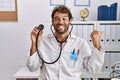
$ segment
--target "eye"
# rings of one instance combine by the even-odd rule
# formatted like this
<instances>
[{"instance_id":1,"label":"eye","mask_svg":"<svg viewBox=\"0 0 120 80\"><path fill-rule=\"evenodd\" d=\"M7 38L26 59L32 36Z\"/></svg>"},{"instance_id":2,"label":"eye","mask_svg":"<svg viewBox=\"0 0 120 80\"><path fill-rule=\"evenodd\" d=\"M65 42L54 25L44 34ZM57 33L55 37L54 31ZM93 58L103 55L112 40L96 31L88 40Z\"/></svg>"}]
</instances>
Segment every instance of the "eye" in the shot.
<instances>
[{"instance_id":1,"label":"eye","mask_svg":"<svg viewBox=\"0 0 120 80\"><path fill-rule=\"evenodd\" d=\"M52 19L55 21L59 21L63 20L64 21L68 21L69 18L65 16L63 17L57 17L57 16Z\"/></svg>"},{"instance_id":2,"label":"eye","mask_svg":"<svg viewBox=\"0 0 120 80\"><path fill-rule=\"evenodd\" d=\"M69 19L67 17L63 17L63 21L67 21Z\"/></svg>"},{"instance_id":3,"label":"eye","mask_svg":"<svg viewBox=\"0 0 120 80\"><path fill-rule=\"evenodd\" d=\"M57 17L54 18L55 21L59 21L60 19Z\"/></svg>"}]
</instances>

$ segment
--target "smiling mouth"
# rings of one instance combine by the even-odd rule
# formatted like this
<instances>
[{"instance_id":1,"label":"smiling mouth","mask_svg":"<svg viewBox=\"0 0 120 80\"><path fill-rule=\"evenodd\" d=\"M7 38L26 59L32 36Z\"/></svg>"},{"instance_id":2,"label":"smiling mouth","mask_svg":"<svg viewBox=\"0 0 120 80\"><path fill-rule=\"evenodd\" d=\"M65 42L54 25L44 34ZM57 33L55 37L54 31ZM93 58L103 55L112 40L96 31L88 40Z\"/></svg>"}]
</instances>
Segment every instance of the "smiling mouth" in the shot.
<instances>
[{"instance_id":1,"label":"smiling mouth","mask_svg":"<svg viewBox=\"0 0 120 80\"><path fill-rule=\"evenodd\" d=\"M60 26L58 26L57 29L61 31L64 30L65 27L62 25Z\"/></svg>"}]
</instances>

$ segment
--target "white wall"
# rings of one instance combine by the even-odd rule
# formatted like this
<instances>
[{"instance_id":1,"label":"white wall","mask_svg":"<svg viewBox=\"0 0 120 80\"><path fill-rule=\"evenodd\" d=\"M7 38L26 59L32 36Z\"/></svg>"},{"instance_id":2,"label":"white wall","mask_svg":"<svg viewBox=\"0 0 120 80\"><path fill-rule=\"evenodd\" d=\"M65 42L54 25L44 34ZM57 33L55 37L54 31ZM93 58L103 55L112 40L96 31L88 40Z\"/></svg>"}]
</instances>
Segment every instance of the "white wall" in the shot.
<instances>
[{"instance_id":1,"label":"white wall","mask_svg":"<svg viewBox=\"0 0 120 80\"><path fill-rule=\"evenodd\" d=\"M33 27L38 25L41 23L43 23L45 26L45 30L46 34L50 32L49 29L50 24L51 20L51 10L53 7L53 6L51 7L49 3L51 1L49 0L18 0L18 22L0 22L0 65L0 76L1 80L14 80L14 76L13 76L20 67L25 66L25 64L28 52L30 48L30 33ZM90 16L89 14L88 20L97 20L97 6L101 4L107 4L109 5L113 3L113 2L117 2L120 3L120 1L118 0L91 0L91 5L92 6L88 7L90 11ZM74 18L74 20L79 20L80 22L80 18L79 13L80 9L81 9L85 7L74 7L74 0L66 0L66 6L67 4L70 8L73 14ZM119 3L118 10L119 8L118 14L120 14L120 5ZM117 19L120 20L120 16L118 16Z\"/></svg>"}]
</instances>

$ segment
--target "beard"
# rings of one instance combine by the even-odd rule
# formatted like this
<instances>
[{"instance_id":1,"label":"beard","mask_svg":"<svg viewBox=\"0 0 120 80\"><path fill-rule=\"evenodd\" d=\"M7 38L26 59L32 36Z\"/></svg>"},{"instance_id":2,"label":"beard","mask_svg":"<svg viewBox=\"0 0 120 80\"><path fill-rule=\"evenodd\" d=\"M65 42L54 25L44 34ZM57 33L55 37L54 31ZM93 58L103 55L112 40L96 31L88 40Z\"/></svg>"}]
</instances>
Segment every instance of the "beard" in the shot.
<instances>
[{"instance_id":1,"label":"beard","mask_svg":"<svg viewBox=\"0 0 120 80\"><path fill-rule=\"evenodd\" d=\"M68 31L69 27L69 25L64 25L66 26L62 25L55 25L58 27L54 27L55 31L60 34L63 34ZM62 28L58 28L61 27L62 26Z\"/></svg>"}]
</instances>

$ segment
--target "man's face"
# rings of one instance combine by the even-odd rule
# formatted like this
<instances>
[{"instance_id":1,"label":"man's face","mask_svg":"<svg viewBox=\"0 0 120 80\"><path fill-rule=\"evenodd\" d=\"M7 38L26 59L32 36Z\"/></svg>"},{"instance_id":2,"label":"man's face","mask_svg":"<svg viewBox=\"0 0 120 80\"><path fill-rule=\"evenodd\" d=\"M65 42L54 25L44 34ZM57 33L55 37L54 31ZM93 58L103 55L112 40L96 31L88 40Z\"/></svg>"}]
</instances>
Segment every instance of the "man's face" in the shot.
<instances>
[{"instance_id":1,"label":"man's face","mask_svg":"<svg viewBox=\"0 0 120 80\"><path fill-rule=\"evenodd\" d=\"M67 14L63 14L63 13L56 12L53 18L52 23L56 32L60 34L62 34L66 32L67 30L68 32L69 26L70 25L72 20L69 20L69 18Z\"/></svg>"}]
</instances>

